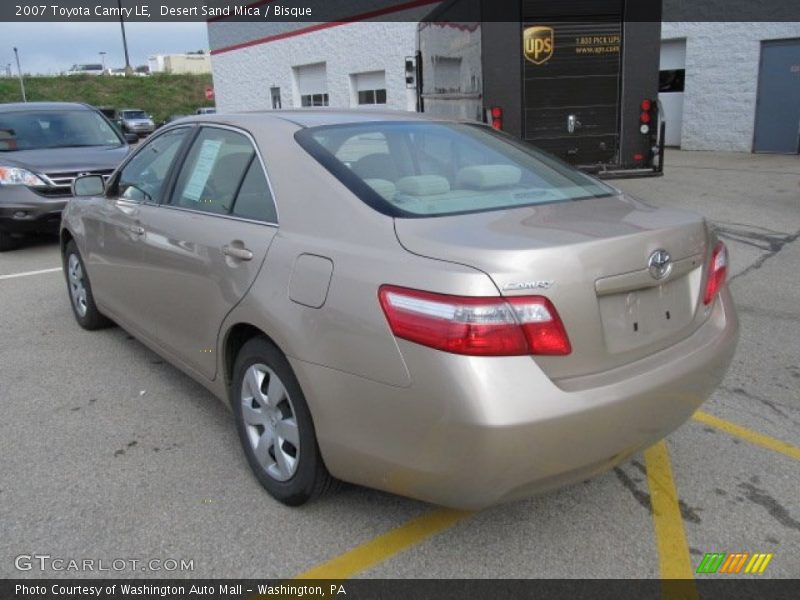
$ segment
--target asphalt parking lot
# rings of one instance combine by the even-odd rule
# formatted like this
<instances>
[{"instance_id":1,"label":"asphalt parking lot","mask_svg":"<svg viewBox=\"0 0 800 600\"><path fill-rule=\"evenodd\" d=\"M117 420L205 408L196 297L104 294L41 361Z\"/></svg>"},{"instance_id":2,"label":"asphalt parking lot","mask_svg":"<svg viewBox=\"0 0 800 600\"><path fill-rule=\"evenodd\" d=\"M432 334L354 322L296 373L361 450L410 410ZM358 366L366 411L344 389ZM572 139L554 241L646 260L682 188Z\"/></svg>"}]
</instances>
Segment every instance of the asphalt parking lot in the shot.
<instances>
[{"instance_id":1,"label":"asphalt parking lot","mask_svg":"<svg viewBox=\"0 0 800 600\"><path fill-rule=\"evenodd\" d=\"M363 577L642 578L692 575L707 552L773 553L767 568L759 575L696 575L706 577L800 577L800 192L800 161L795 157L671 151L663 178L620 181L616 185L656 205L684 207L706 214L719 228L733 259L729 279L741 319L741 336L737 355L724 383L697 415L661 444L601 477L559 491L474 514L460 513L353 486L303 508L293 509L274 503L251 476L227 410L201 387L118 328L92 333L81 330L72 318L55 241L46 237L0 257L0 400L4 417L0 421L0 524L0 577L76 576L76 572L16 570L15 556L35 554L78 559L192 560L193 570L180 572L140 568L94 575L160 577Z\"/></svg>"}]
</instances>

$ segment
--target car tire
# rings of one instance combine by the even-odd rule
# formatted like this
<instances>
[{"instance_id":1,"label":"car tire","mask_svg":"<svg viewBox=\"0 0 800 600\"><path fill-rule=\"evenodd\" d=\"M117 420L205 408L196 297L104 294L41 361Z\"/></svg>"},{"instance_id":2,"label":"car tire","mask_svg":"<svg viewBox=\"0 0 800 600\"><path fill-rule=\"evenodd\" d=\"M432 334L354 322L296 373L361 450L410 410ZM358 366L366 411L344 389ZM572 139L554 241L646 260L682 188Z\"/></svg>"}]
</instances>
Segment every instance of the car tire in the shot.
<instances>
[{"instance_id":1,"label":"car tire","mask_svg":"<svg viewBox=\"0 0 800 600\"><path fill-rule=\"evenodd\" d=\"M90 282L82 259L74 241L70 240L66 245L63 257L63 268L66 280L71 307L79 325L86 330L95 330L112 326L113 322L103 315L97 308L94 301Z\"/></svg>"},{"instance_id":2,"label":"car tire","mask_svg":"<svg viewBox=\"0 0 800 600\"><path fill-rule=\"evenodd\" d=\"M0 231L0 252L7 251L15 249L19 246L19 239L14 237L10 233L6 232Z\"/></svg>"},{"instance_id":3,"label":"car tire","mask_svg":"<svg viewBox=\"0 0 800 600\"><path fill-rule=\"evenodd\" d=\"M248 462L258 481L274 499L289 506L298 506L334 490L338 483L329 473L321 457L311 415L300 385L287 359L278 348L265 338L257 337L245 343L235 361L231 390L231 401L240 440Z\"/></svg>"}]
</instances>

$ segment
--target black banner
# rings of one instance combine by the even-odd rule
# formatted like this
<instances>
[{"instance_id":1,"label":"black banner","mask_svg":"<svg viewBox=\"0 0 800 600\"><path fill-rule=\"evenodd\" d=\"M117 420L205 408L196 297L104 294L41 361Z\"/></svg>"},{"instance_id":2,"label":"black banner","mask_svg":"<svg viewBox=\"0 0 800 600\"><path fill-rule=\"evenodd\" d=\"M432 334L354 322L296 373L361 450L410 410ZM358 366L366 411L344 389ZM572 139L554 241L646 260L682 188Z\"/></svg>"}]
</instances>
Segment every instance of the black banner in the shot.
<instances>
[{"instance_id":1,"label":"black banner","mask_svg":"<svg viewBox=\"0 0 800 600\"><path fill-rule=\"evenodd\" d=\"M91 598L105 600L157 599L170 600L228 599L235 600L310 598L361 600L485 600L515 600L563 598L573 600L641 600L652 599L675 600L704 599L763 600L796 599L798 580L769 580L750 577L721 576L696 580L594 580L586 579L564 580L475 580L466 579L446 580L304 580L290 581L256 580L118 580L111 579L7 580L0 582L0 597L4 600L82 600Z\"/></svg>"},{"instance_id":2,"label":"black banner","mask_svg":"<svg viewBox=\"0 0 800 600\"><path fill-rule=\"evenodd\" d=\"M322 23L336 21L412 21L427 20L516 22L523 20L521 14L535 7L542 17L557 16L562 19L574 12L601 18L611 4L624 7L625 21L716 21L721 22L800 21L800 3L792 0L761 0L757 2L740 0L575 0L525 0L500 2L494 0L139 0L4 0L0 4L0 22L68 22L115 21L148 22L213 21Z\"/></svg>"}]
</instances>

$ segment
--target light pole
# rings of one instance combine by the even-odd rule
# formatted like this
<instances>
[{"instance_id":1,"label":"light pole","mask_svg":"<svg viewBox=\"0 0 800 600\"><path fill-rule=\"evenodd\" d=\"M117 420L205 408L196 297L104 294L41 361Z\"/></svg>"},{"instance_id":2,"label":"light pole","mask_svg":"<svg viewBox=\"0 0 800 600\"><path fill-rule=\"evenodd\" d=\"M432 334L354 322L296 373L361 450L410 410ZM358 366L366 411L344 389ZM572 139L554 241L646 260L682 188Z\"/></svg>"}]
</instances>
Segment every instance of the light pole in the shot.
<instances>
[{"instance_id":1,"label":"light pole","mask_svg":"<svg viewBox=\"0 0 800 600\"><path fill-rule=\"evenodd\" d=\"M122 4L121 0L117 0L119 9L121 29L125 58L125 72L126 76L132 74L132 68L130 64L124 21L122 8Z\"/></svg>"},{"instance_id":2,"label":"light pole","mask_svg":"<svg viewBox=\"0 0 800 600\"><path fill-rule=\"evenodd\" d=\"M23 102L27 102L25 90L23 77L20 65L19 55L17 47L14 47L13 49L15 56L18 72L18 74Z\"/></svg>"},{"instance_id":3,"label":"light pole","mask_svg":"<svg viewBox=\"0 0 800 600\"><path fill-rule=\"evenodd\" d=\"M102 65L102 69L105 74L106 67L105 64L105 57L107 53L108 52L102 51L100 51L99 54L101 57Z\"/></svg>"}]
</instances>

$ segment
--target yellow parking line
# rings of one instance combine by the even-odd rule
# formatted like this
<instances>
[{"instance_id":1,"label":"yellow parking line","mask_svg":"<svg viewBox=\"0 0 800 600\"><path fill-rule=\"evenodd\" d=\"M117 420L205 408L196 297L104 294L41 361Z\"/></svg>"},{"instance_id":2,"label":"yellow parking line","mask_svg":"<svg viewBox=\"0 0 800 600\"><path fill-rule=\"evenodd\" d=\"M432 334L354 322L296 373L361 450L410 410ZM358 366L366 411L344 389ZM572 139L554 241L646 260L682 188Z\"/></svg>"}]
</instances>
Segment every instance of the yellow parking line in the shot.
<instances>
[{"instance_id":1,"label":"yellow parking line","mask_svg":"<svg viewBox=\"0 0 800 600\"><path fill-rule=\"evenodd\" d=\"M694 415L693 419L723 431L733 436L739 437L751 443L786 455L800 461L800 447L795 446L777 439L751 430L731 422L700 411L697 411Z\"/></svg>"},{"instance_id":2,"label":"yellow parking line","mask_svg":"<svg viewBox=\"0 0 800 600\"><path fill-rule=\"evenodd\" d=\"M450 527L470 516L471 512L446 509L437 509L411 520L394 529L352 549L295 577L295 579L347 579L359 572L369 568Z\"/></svg>"},{"instance_id":3,"label":"yellow parking line","mask_svg":"<svg viewBox=\"0 0 800 600\"><path fill-rule=\"evenodd\" d=\"M665 582L663 586L663 598L680 598L686 600L696 600L698 596L693 580L693 571L680 509L678 495L672 473L671 465L666 443L662 440L644 452L653 518L653 523L659 559L661 580L688 580L680 583Z\"/></svg>"}]
</instances>

